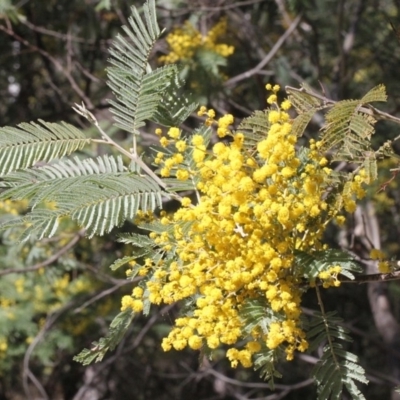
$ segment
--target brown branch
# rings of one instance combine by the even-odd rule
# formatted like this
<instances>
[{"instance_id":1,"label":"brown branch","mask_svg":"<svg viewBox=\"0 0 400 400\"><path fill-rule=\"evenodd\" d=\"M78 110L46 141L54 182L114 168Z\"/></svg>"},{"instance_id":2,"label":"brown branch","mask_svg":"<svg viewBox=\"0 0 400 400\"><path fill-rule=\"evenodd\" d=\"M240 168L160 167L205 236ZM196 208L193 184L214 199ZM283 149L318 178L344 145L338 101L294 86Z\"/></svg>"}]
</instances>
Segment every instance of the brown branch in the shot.
<instances>
[{"instance_id":1,"label":"brown branch","mask_svg":"<svg viewBox=\"0 0 400 400\"><path fill-rule=\"evenodd\" d=\"M59 61L52 56L46 51L34 45L25 39L16 34L13 30L2 25L0 25L0 31L2 31L27 47L37 52L51 61L54 65L66 78L69 82L72 88L83 101L88 105L89 109L94 109L94 106L89 98L85 94L79 86L71 74L63 67Z\"/></svg>"},{"instance_id":2,"label":"brown branch","mask_svg":"<svg viewBox=\"0 0 400 400\"><path fill-rule=\"evenodd\" d=\"M48 36L52 36L65 41L71 40L75 42L81 43L89 45L93 45L95 44L95 40L90 40L83 38L82 38L75 36L70 36L70 34L59 33L59 32L38 26L23 18L19 18L19 23L36 32L41 33Z\"/></svg>"},{"instance_id":3,"label":"brown branch","mask_svg":"<svg viewBox=\"0 0 400 400\"><path fill-rule=\"evenodd\" d=\"M397 385L400 383L397 379L392 377L386 373L368 368L366 371L366 376L369 382L381 384L391 383ZM299 353L295 355L299 359L305 362L313 365L317 364L320 360L320 358L307 354Z\"/></svg>"},{"instance_id":4,"label":"brown branch","mask_svg":"<svg viewBox=\"0 0 400 400\"><path fill-rule=\"evenodd\" d=\"M31 386L29 384L29 379L37 389L41 395L43 400L50 400L42 385L33 373L30 368L30 363L31 357L36 347L43 339L47 333L61 316L75 305L79 300L75 299L66 304L66 305L50 314L47 315L45 323L29 345L25 353L23 361L23 369L22 373L23 387L27 400L33 400L37 398L32 396L31 390Z\"/></svg>"},{"instance_id":5,"label":"brown branch","mask_svg":"<svg viewBox=\"0 0 400 400\"><path fill-rule=\"evenodd\" d=\"M258 65L251 69L232 78L228 80L223 84L226 86L231 86L238 82L260 73L264 66L268 64L276 54L283 45L289 36L290 36L300 23L302 16L299 14L282 36L278 40L270 51Z\"/></svg>"},{"instance_id":6,"label":"brown branch","mask_svg":"<svg viewBox=\"0 0 400 400\"><path fill-rule=\"evenodd\" d=\"M187 4L188 7L185 9L179 9L180 13L176 15L187 14L199 11L216 11L218 12L225 11L237 8L248 5L258 4L263 2L265 0L246 0L244 1L238 1L228 5L212 6L200 5L202 6L194 6ZM165 7L161 5L157 5L157 9L169 12L175 11L173 12L179 11Z\"/></svg>"},{"instance_id":7,"label":"brown branch","mask_svg":"<svg viewBox=\"0 0 400 400\"><path fill-rule=\"evenodd\" d=\"M73 312L74 314L82 312L82 310L86 308L92 304L98 301L102 298L109 295L114 292L121 288L123 286L130 284L132 285L133 281L124 280L117 283L113 286L110 288L103 290L99 293L92 297L77 308Z\"/></svg>"},{"instance_id":8,"label":"brown branch","mask_svg":"<svg viewBox=\"0 0 400 400\"><path fill-rule=\"evenodd\" d=\"M333 66L333 81L336 82L339 88L338 96L342 97L345 84L348 79L348 65L349 55L354 45L357 28L360 22L361 16L365 9L365 2L362 0L358 0L357 5L355 2L350 20L350 25L346 34L343 36L345 18L349 11L345 7L345 1L338 2L338 10L337 14L338 18L337 27L337 36L338 52L339 56L336 65Z\"/></svg>"},{"instance_id":9,"label":"brown branch","mask_svg":"<svg viewBox=\"0 0 400 400\"><path fill-rule=\"evenodd\" d=\"M211 368L209 368L204 372L207 374L213 375L226 382L232 385L241 387L252 388L257 388L270 389L270 383L248 382L244 382L240 380L230 378L226 376ZM290 385L278 384L274 384L275 388L282 390L293 390L308 386L314 383L314 379L305 379L307 380Z\"/></svg>"},{"instance_id":10,"label":"brown branch","mask_svg":"<svg viewBox=\"0 0 400 400\"><path fill-rule=\"evenodd\" d=\"M379 120L388 120L400 125L400 118L394 116L390 114L380 110L370 105L363 106L359 110L366 114L370 115ZM284 87L287 93L291 91L307 93L309 95L317 99L322 101L325 106L332 106L339 102L335 101L317 93L313 91L307 90L304 87L300 88L296 88L289 86Z\"/></svg>"},{"instance_id":11,"label":"brown branch","mask_svg":"<svg viewBox=\"0 0 400 400\"><path fill-rule=\"evenodd\" d=\"M12 269L14 268L7 269L0 271L0 277L9 274L17 274L35 271L47 266L54 262L76 245L77 242L82 238L84 234L84 230L82 230L77 233L69 243L63 247L56 253L43 262L40 262L30 267L22 268L18 268Z\"/></svg>"},{"instance_id":12,"label":"brown branch","mask_svg":"<svg viewBox=\"0 0 400 400\"><path fill-rule=\"evenodd\" d=\"M86 392L98 386L98 381L101 380L102 373L117 363L122 353L126 354L138 347L142 341L145 335L163 314L167 313L170 309L174 307L174 304L164 306L164 307L151 317L146 324L135 337L133 343L128 346L123 342L127 339L126 335L119 344L116 351L94 369L90 373L84 383L79 390L74 396L72 400L80 400L87 399Z\"/></svg>"},{"instance_id":13,"label":"brown branch","mask_svg":"<svg viewBox=\"0 0 400 400\"><path fill-rule=\"evenodd\" d=\"M384 282L389 281L400 280L400 271L395 271L395 272L387 274L378 273L374 274L367 274L359 275L352 279L345 277L338 279L342 283L356 283L360 284L374 282Z\"/></svg>"}]
</instances>

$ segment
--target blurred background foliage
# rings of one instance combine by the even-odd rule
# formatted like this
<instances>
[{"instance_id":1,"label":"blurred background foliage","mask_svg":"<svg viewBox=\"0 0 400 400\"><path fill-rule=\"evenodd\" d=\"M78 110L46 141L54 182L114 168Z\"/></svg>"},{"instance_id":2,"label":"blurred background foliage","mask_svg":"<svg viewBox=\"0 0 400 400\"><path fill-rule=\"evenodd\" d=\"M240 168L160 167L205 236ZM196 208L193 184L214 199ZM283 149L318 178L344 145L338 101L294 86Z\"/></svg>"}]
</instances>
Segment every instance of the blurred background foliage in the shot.
<instances>
[{"instance_id":1,"label":"blurred background foliage","mask_svg":"<svg viewBox=\"0 0 400 400\"><path fill-rule=\"evenodd\" d=\"M73 223L65 221L60 235L42 242L16 243L11 232L2 233L0 247L0 399L61 399L85 400L106 399L307 399L315 398L315 388L307 377L317 357L299 354L294 361L279 366L283 376L273 393L253 370L231 369L223 356L210 361L191 351L162 353L160 343L176 314L176 308L169 306L153 310L149 318L137 317L120 345L100 364L84 367L72 361L72 356L107 332L109 323L119 310L121 297L132 291L132 282L126 280L123 271L111 272L108 268L116 258L130 254L130 249L115 241L117 233L88 241ZM222 113L232 113L238 120L266 106L265 82L298 87L303 81L332 100L360 97L376 84L385 83L389 97L384 110L396 116L400 108L400 1L396 0L286 0L196 0L192 1L167 0L158 2L159 24L167 30L154 50L153 67L169 61L178 61L193 100ZM123 143L126 134L113 128L107 100L111 95L105 83L108 52L112 39L126 22L132 5L140 7L141 0L0 0L0 122L2 126L40 119L73 123L91 136L95 132L71 109L72 105L83 101L109 131ZM359 355L371 383L362 389L368 399L389 399L392 386L400 383L395 367L400 361L400 347L389 347L380 337L369 307L366 285L345 285L324 292L327 310L336 310L345 320L354 340L352 351ZM384 162L379 182L369 190L369 198L375 198L383 250L395 260L400 259L400 198L395 163ZM394 317L400 321L400 285L396 281L386 284ZM375 138L377 145L398 135L398 126L379 121ZM25 204L2 202L0 206L0 220L25 210ZM153 125L142 132L141 145L144 151L154 143ZM310 137L316 137L323 118L316 114L306 133ZM327 242L336 247L346 231L328 230ZM305 314L316 308L313 296L305 297ZM105 150L101 146L92 148L90 156L102 155ZM130 232L134 227L128 224L121 229ZM188 127L197 120L195 116L187 121ZM207 45L198 38L210 38Z\"/></svg>"}]
</instances>

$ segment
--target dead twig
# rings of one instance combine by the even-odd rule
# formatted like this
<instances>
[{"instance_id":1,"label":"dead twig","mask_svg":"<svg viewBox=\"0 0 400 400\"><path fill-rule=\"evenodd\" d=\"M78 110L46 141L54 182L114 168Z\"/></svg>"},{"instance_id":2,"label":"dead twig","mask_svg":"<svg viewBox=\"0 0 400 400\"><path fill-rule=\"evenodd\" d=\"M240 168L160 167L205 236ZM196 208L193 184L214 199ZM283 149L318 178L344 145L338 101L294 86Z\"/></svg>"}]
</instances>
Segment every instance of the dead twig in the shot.
<instances>
[{"instance_id":1,"label":"dead twig","mask_svg":"<svg viewBox=\"0 0 400 400\"><path fill-rule=\"evenodd\" d=\"M56 261L63 255L76 245L81 238L82 238L84 234L84 230L82 230L77 233L69 243L63 247L56 253L43 262L40 262L30 267L22 268L13 268L7 269L0 271L0 277L8 274L18 274L35 271L52 264Z\"/></svg>"},{"instance_id":2,"label":"dead twig","mask_svg":"<svg viewBox=\"0 0 400 400\"><path fill-rule=\"evenodd\" d=\"M303 15L298 15L293 21L292 23L282 36L279 39L275 44L270 51L264 58L260 63L253 68L230 79L225 82L224 86L231 86L245 79L247 79L254 75L261 73L262 70L272 59L283 45L287 39L292 34L299 24Z\"/></svg>"}]
</instances>

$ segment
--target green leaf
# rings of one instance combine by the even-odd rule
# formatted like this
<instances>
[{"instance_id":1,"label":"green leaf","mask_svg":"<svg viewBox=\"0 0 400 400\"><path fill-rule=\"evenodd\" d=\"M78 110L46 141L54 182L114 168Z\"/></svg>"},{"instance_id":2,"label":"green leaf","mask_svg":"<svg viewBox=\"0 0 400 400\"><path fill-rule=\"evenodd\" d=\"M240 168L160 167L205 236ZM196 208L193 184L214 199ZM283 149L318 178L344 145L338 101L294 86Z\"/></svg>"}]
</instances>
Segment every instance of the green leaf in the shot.
<instances>
[{"instance_id":1,"label":"green leaf","mask_svg":"<svg viewBox=\"0 0 400 400\"><path fill-rule=\"evenodd\" d=\"M13 171L30 167L40 162L47 162L70 154L81 149L90 142L80 131L70 124L64 123L50 123L39 120L40 124L34 122L21 124L16 127L6 127L0 128L0 176L3 176Z\"/></svg>"},{"instance_id":2,"label":"green leaf","mask_svg":"<svg viewBox=\"0 0 400 400\"><path fill-rule=\"evenodd\" d=\"M328 105L324 104L322 100L310 94L314 91L307 85L303 83L302 85L302 89L298 90L295 90L291 88L285 88L288 94L288 98L292 105L295 109L299 115L294 119L292 126L292 131L297 137L302 136L307 126L316 112L320 111L328 107Z\"/></svg>"},{"instance_id":3,"label":"green leaf","mask_svg":"<svg viewBox=\"0 0 400 400\"><path fill-rule=\"evenodd\" d=\"M110 100L111 108L117 126L133 134L138 134L138 129L143 126L146 120L151 119L159 107L165 91L172 83L178 74L177 66L169 65L150 71L148 60L151 50L161 33L156 18L155 0L149 0L143 7L144 19L140 15L136 8L132 6L132 16L128 19L129 25L123 27L126 37L118 35L110 50L112 67L107 69L108 79L108 84L116 96L117 101ZM185 113L181 110L179 114L181 118Z\"/></svg>"},{"instance_id":4,"label":"green leaf","mask_svg":"<svg viewBox=\"0 0 400 400\"><path fill-rule=\"evenodd\" d=\"M195 57L198 64L207 74L212 77L219 78L220 74L219 67L223 67L227 65L227 59L214 51L208 49L199 49L196 53Z\"/></svg>"},{"instance_id":5,"label":"green leaf","mask_svg":"<svg viewBox=\"0 0 400 400\"><path fill-rule=\"evenodd\" d=\"M268 328L269 324L277 319L274 318L272 310L267 305L266 301L258 299L248 299L243 305L240 309L240 316L244 323L244 330L249 333L250 333L257 327L261 328L264 333L268 333Z\"/></svg>"},{"instance_id":6,"label":"green leaf","mask_svg":"<svg viewBox=\"0 0 400 400\"><path fill-rule=\"evenodd\" d=\"M151 119L158 124L169 127L179 127L198 107L197 103L189 100L182 92L181 88L183 87L184 83L179 74L179 70L176 70L176 74L172 78L163 95L154 114Z\"/></svg>"},{"instance_id":7,"label":"green leaf","mask_svg":"<svg viewBox=\"0 0 400 400\"><path fill-rule=\"evenodd\" d=\"M0 197L4 199L9 198L13 199L26 198L30 199L33 207L32 211L19 219L20 225L28 225L21 238L26 241L31 235L36 235L40 238L49 237L56 231L60 218L68 217L86 229L88 236L102 235L111 231L114 227L119 226L128 219L133 220L138 210L147 211L152 211L162 206L162 192L156 183L146 176L138 176L130 172L107 172L103 174L98 174L94 171L93 175L73 176L77 172L70 170L72 176L60 178L56 173L53 179L48 175L48 167L46 173L40 175L33 171L42 181L34 184L23 184L7 190ZM52 201L54 210L49 210L38 205ZM0 229L5 229L18 223L17 220L0 225Z\"/></svg>"},{"instance_id":8,"label":"green leaf","mask_svg":"<svg viewBox=\"0 0 400 400\"><path fill-rule=\"evenodd\" d=\"M311 254L296 250L295 255L295 264L299 274L308 280L316 279L320 272L328 269L333 266L338 265L342 268L341 274L352 279L354 279L352 272L357 273L363 272L359 265L349 253L336 249L329 249L322 251L314 252Z\"/></svg>"},{"instance_id":9,"label":"green leaf","mask_svg":"<svg viewBox=\"0 0 400 400\"><path fill-rule=\"evenodd\" d=\"M13 24L17 24L21 21L19 20L26 18L21 14L20 13L17 7L20 7L16 5L13 5L11 0L1 0L0 3L0 18L2 19L5 17L9 19Z\"/></svg>"},{"instance_id":10,"label":"green leaf","mask_svg":"<svg viewBox=\"0 0 400 400\"><path fill-rule=\"evenodd\" d=\"M124 265L128 264L130 261L134 261L136 258L136 256L126 256L124 257L116 260L110 265L110 269L113 271L115 271Z\"/></svg>"},{"instance_id":11,"label":"green leaf","mask_svg":"<svg viewBox=\"0 0 400 400\"><path fill-rule=\"evenodd\" d=\"M275 377L279 379L283 376L275 369L275 351L268 349L263 349L259 354L254 355L254 369L259 371L260 376L265 380L268 380L270 385L271 390L274 390L274 382L273 378Z\"/></svg>"},{"instance_id":12,"label":"green leaf","mask_svg":"<svg viewBox=\"0 0 400 400\"><path fill-rule=\"evenodd\" d=\"M269 109L264 111L255 111L251 116L246 118L242 120L236 131L238 133L243 133L245 138L244 144L247 149L253 148L262 140L266 138L271 125L270 124L268 118Z\"/></svg>"},{"instance_id":13,"label":"green leaf","mask_svg":"<svg viewBox=\"0 0 400 400\"><path fill-rule=\"evenodd\" d=\"M377 171L378 167L377 166L377 161L374 153L372 151L366 158L363 164L363 165L366 175L367 180L366 181L367 183L371 183L377 179L378 172Z\"/></svg>"},{"instance_id":14,"label":"green leaf","mask_svg":"<svg viewBox=\"0 0 400 400\"><path fill-rule=\"evenodd\" d=\"M326 115L326 124L322 131L321 141L322 145L321 150L332 154L332 159L336 161L347 161L359 164L363 164L365 159L375 152L371 147L370 138L375 131L374 126L376 121L368 107L365 107L368 103L376 101L386 101L386 95L384 86L380 85L372 89L360 100L345 100L336 103Z\"/></svg>"},{"instance_id":15,"label":"green leaf","mask_svg":"<svg viewBox=\"0 0 400 400\"><path fill-rule=\"evenodd\" d=\"M343 378L343 382L346 388L354 400L365 400L365 397L358 388L354 382L354 380L345 378L344 380Z\"/></svg>"},{"instance_id":16,"label":"green leaf","mask_svg":"<svg viewBox=\"0 0 400 400\"><path fill-rule=\"evenodd\" d=\"M302 136L307 126L316 112L317 110L314 108L312 108L306 112L303 113L298 115L294 120L292 126L292 131L295 135L299 137Z\"/></svg>"},{"instance_id":17,"label":"green leaf","mask_svg":"<svg viewBox=\"0 0 400 400\"><path fill-rule=\"evenodd\" d=\"M361 100L361 104L365 104L373 102L386 102L387 100L386 87L382 84L379 85L373 88L365 95L363 97Z\"/></svg>"},{"instance_id":18,"label":"green leaf","mask_svg":"<svg viewBox=\"0 0 400 400\"><path fill-rule=\"evenodd\" d=\"M84 365L88 365L94 361L97 362L101 361L107 352L107 351L112 350L117 346L125 334L129 327L132 321L135 314L131 311L127 310L122 312L115 317L110 326L109 332L107 336L101 339L97 342L92 343L92 348L82 350L78 355L74 357L74 360L83 364Z\"/></svg>"},{"instance_id":19,"label":"green leaf","mask_svg":"<svg viewBox=\"0 0 400 400\"><path fill-rule=\"evenodd\" d=\"M354 382L368 383L366 378L364 369L359 365L357 356L345 350L341 343L336 342L335 339L340 339L346 341L351 341L351 338L346 334L346 330L340 325L340 320L331 313L322 314L316 312L311 323L312 328L308 331L307 336L310 343L309 351L321 346L325 342L326 344L323 349L323 355L313 369L312 374L318 386L318 399L323 400L332 399L341 399L343 385L347 388L354 399L364 398Z\"/></svg>"},{"instance_id":20,"label":"green leaf","mask_svg":"<svg viewBox=\"0 0 400 400\"><path fill-rule=\"evenodd\" d=\"M154 247L155 245L153 240L146 235L144 235L133 233L119 233L117 241L119 242L127 244L131 244L137 247L143 248Z\"/></svg>"},{"instance_id":21,"label":"green leaf","mask_svg":"<svg viewBox=\"0 0 400 400\"><path fill-rule=\"evenodd\" d=\"M311 109L316 110L320 108L323 104L321 100L311 95L313 91L307 84L303 83L301 90L293 90L289 87L286 88L286 92L289 94L288 98L293 106L296 110L298 114L308 113Z\"/></svg>"},{"instance_id":22,"label":"green leaf","mask_svg":"<svg viewBox=\"0 0 400 400\"><path fill-rule=\"evenodd\" d=\"M95 9L96 11L100 11L104 9L109 10L111 9L111 0L100 0L96 6Z\"/></svg>"}]
</instances>

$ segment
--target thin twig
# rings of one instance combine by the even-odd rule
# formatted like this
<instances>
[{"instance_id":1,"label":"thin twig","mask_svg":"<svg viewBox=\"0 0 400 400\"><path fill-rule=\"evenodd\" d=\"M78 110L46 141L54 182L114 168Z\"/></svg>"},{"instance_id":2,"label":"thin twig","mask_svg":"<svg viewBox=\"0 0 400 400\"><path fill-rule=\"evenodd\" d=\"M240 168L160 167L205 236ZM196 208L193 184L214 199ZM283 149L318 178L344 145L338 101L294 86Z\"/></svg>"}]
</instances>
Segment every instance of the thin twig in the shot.
<instances>
[{"instance_id":1,"label":"thin twig","mask_svg":"<svg viewBox=\"0 0 400 400\"><path fill-rule=\"evenodd\" d=\"M117 149L121 153L128 157L138 165L151 177L165 190L167 186L138 156L128 151L113 140L101 127L98 122L96 118L86 107L84 103L80 104L82 105L75 104L74 110L85 118L95 126L101 135L105 142L107 144L111 145Z\"/></svg>"},{"instance_id":2,"label":"thin twig","mask_svg":"<svg viewBox=\"0 0 400 400\"><path fill-rule=\"evenodd\" d=\"M160 316L161 315L169 311L175 305L173 304L171 305L167 305L157 312L157 314L153 315L135 338L134 342L130 346L126 346L122 341L118 346L117 351L101 364L96 370L90 378L85 383L74 396L73 400L81 400L85 397L85 393L92 387L97 386L95 380L109 365L115 363L121 355L122 351L125 355L139 346L143 338L148 331L157 321Z\"/></svg>"},{"instance_id":3,"label":"thin twig","mask_svg":"<svg viewBox=\"0 0 400 400\"><path fill-rule=\"evenodd\" d=\"M86 308L95 302L106 296L107 296L124 286L128 284L132 284L132 281L121 281L123 282L119 282L112 287L102 291L94 296L84 303L81 306L74 310L74 314L79 313L84 309Z\"/></svg>"},{"instance_id":4,"label":"thin twig","mask_svg":"<svg viewBox=\"0 0 400 400\"><path fill-rule=\"evenodd\" d=\"M76 104L73 108L77 113L81 115L94 125L100 133L103 140L102 143L108 144L116 148L120 153L125 155L135 163L163 189L167 191L168 189L167 184L139 157L134 153L128 151L117 143L102 129L97 120L95 116L88 110L83 102L81 105ZM181 202L182 198L177 194L172 192L168 192L168 195L172 198ZM101 142L98 140L93 140L93 142Z\"/></svg>"},{"instance_id":5,"label":"thin twig","mask_svg":"<svg viewBox=\"0 0 400 400\"><path fill-rule=\"evenodd\" d=\"M395 385L399 385L399 380L390 376L386 373L368 368L366 372L366 376L369 382L377 383L379 384L390 383ZM299 359L305 362L313 365L317 364L320 360L319 358L306 354L299 353L297 356Z\"/></svg>"},{"instance_id":6,"label":"thin twig","mask_svg":"<svg viewBox=\"0 0 400 400\"><path fill-rule=\"evenodd\" d=\"M400 124L400 118L394 116L390 114L380 110L370 105L366 105L358 110L364 113L372 116L380 120L386 120L391 121L397 124ZM295 88L290 86L286 86L285 89L288 92L293 91L295 92L306 93L311 96L322 101L325 106L329 106L334 105L338 102L328 98L313 91L307 90L304 87L300 88Z\"/></svg>"},{"instance_id":7,"label":"thin twig","mask_svg":"<svg viewBox=\"0 0 400 400\"><path fill-rule=\"evenodd\" d=\"M382 282L400 280L400 271L394 271L396 272L388 273L384 274L384 273L369 274L357 275L353 279L343 276L336 277L341 282L339 283L361 284L375 282ZM315 286L323 286L323 281L318 279L315 283ZM309 286L308 281L303 287Z\"/></svg>"},{"instance_id":8,"label":"thin twig","mask_svg":"<svg viewBox=\"0 0 400 400\"><path fill-rule=\"evenodd\" d=\"M227 5L223 5L216 7L203 6L199 7L193 7L189 9L189 13L191 11L216 11L221 12L219 11L224 11L236 8L247 5L251 5L255 4L260 3L265 0L248 0L246 1L238 1L234 2L231 4Z\"/></svg>"},{"instance_id":9,"label":"thin twig","mask_svg":"<svg viewBox=\"0 0 400 400\"><path fill-rule=\"evenodd\" d=\"M53 263L58 260L61 256L67 252L76 245L78 241L82 238L84 234L84 230L82 230L77 233L69 243L63 247L56 253L43 262L40 262L30 267L22 268L17 268L13 269L13 268L2 270L0 272L0 277L8 274L18 274L35 271L52 264Z\"/></svg>"},{"instance_id":10,"label":"thin twig","mask_svg":"<svg viewBox=\"0 0 400 400\"><path fill-rule=\"evenodd\" d=\"M67 34L58 32L45 28L35 25L29 21L25 18L19 18L19 23L26 26L30 29L36 32L38 32L48 36L52 36L65 41L71 40L75 42L86 44L91 46L95 44L95 40L90 40L83 38L82 38L75 36L71 36L71 38L69 33Z\"/></svg>"},{"instance_id":11,"label":"thin twig","mask_svg":"<svg viewBox=\"0 0 400 400\"><path fill-rule=\"evenodd\" d=\"M230 378L218 372L211 368L206 370L207 374L211 374L228 383L237 386L251 388L259 388L270 389L270 384L266 383L250 382L245 382L238 380ZM275 384L274 386L278 389L285 390L289 388L292 390L307 386L313 383L315 381L312 379L307 379L307 380L291 385Z\"/></svg>"},{"instance_id":12,"label":"thin twig","mask_svg":"<svg viewBox=\"0 0 400 400\"><path fill-rule=\"evenodd\" d=\"M385 274L380 273L372 274L359 275L352 279L345 277L339 279L341 283L358 283L358 284L374 282L382 282L398 280L400 279L400 271L396 271L396 272Z\"/></svg>"},{"instance_id":13,"label":"thin twig","mask_svg":"<svg viewBox=\"0 0 400 400\"><path fill-rule=\"evenodd\" d=\"M43 400L48 400L50 399L45 391L43 387L34 375L30 369L29 365L31 356L34 350L44 337L46 333L54 324L61 315L66 311L73 307L78 300L74 300L67 304L62 308L47 316L45 324L43 326L31 343L25 353L23 363L23 372L22 376L23 380L23 386L25 394L28 400L36 400L36 398L32 397L31 390L29 383L30 379L42 395Z\"/></svg>"},{"instance_id":14,"label":"thin twig","mask_svg":"<svg viewBox=\"0 0 400 400\"><path fill-rule=\"evenodd\" d=\"M157 321L159 317L167 313L174 307L175 307L175 302L174 304L170 304L165 306L150 318L140 331L136 336L132 344L132 345L124 347L124 352L132 351L133 350L138 347L146 334Z\"/></svg>"},{"instance_id":15,"label":"thin twig","mask_svg":"<svg viewBox=\"0 0 400 400\"><path fill-rule=\"evenodd\" d=\"M270 51L258 65L251 69L232 78L228 80L223 84L226 86L231 86L238 82L248 78L256 74L260 73L264 66L268 64L285 42L287 39L293 32L297 27L301 20L302 15L298 15L293 21L289 28L285 32L279 39Z\"/></svg>"},{"instance_id":16,"label":"thin twig","mask_svg":"<svg viewBox=\"0 0 400 400\"><path fill-rule=\"evenodd\" d=\"M329 326L327 322L325 308L324 310L324 305L322 299L319 287L317 286L315 287L319 306L320 308L324 324L327 338L329 345L330 353L332 354L332 358L334 361L336 365L336 367L339 367L339 362L336 356L336 354L333 350L333 344L331 335L329 331Z\"/></svg>"},{"instance_id":17,"label":"thin twig","mask_svg":"<svg viewBox=\"0 0 400 400\"><path fill-rule=\"evenodd\" d=\"M16 34L13 30L2 25L0 25L0 30L4 32L13 38L27 47L39 53L46 58L51 61L60 72L62 72L69 82L72 88L83 101L88 105L91 110L95 108L91 100L87 97L83 91L79 86L71 74L63 67L59 61L52 56L46 51L34 45L25 39Z\"/></svg>"}]
</instances>

